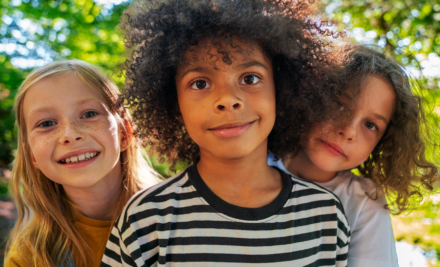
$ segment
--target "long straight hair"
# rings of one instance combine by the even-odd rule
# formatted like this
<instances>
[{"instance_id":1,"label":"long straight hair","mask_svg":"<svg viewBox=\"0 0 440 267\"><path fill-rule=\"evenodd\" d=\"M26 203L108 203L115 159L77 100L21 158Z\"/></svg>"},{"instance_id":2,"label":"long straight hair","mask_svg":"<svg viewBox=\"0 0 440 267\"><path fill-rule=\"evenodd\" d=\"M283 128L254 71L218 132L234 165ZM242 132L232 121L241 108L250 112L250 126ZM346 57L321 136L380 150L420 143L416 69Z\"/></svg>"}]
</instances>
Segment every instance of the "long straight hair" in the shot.
<instances>
[{"instance_id":1,"label":"long straight hair","mask_svg":"<svg viewBox=\"0 0 440 267\"><path fill-rule=\"evenodd\" d=\"M90 266L94 259L90 248L74 224L74 215L78 210L66 194L62 186L49 179L39 170L32 163L25 121L23 114L23 101L27 91L37 82L59 74L70 73L77 75L81 80L102 95L107 107L117 120L119 127L128 140L129 144L127 149L121 152L120 159L122 170L122 183L118 204L113 217L113 223L130 197L143 188L153 185L159 181L157 174L153 171L144 155L139 142L133 134L134 127L131 118L124 105L119 99L119 88L96 68L82 61L76 60L71 60L51 63L35 70L28 76L19 88L15 101L14 109L16 113L16 121L19 129L17 153L12 172L12 187L18 212L18 219L6 246L9 250L12 242L16 242L19 251L23 251L20 247L31 253L32 259L28 266L55 267L65 260L70 251L76 267ZM30 209L34 213L31 219Z\"/></svg>"}]
</instances>

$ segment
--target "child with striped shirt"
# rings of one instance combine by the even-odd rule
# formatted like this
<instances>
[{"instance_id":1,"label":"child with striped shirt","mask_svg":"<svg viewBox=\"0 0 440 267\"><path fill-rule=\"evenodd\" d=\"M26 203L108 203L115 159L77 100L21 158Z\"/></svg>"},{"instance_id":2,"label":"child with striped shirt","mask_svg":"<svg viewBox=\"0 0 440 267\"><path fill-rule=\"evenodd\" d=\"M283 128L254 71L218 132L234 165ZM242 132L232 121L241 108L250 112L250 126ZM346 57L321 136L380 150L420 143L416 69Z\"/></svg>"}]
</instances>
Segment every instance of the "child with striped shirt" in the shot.
<instances>
[{"instance_id":1,"label":"child with striped shirt","mask_svg":"<svg viewBox=\"0 0 440 267\"><path fill-rule=\"evenodd\" d=\"M137 3L121 27L126 30L127 45L135 50L127 65L127 86L124 99L133 107L133 116L139 128L138 135L146 140L148 148L175 165L177 161L192 164L179 174L134 196L123 210L112 231L101 266L347 266L347 254L350 237L350 228L339 199L327 190L310 182L300 180L266 164L268 150L280 158L293 150L311 122L325 119L340 93L338 87L331 82L338 67L327 51L330 45L323 36L329 32L322 29L307 5L290 1L222 0L192 1L172 0L158 2L146 1ZM309 109L315 101L322 102L321 110ZM292 120L292 114L297 114L297 118Z\"/></svg>"}]
</instances>

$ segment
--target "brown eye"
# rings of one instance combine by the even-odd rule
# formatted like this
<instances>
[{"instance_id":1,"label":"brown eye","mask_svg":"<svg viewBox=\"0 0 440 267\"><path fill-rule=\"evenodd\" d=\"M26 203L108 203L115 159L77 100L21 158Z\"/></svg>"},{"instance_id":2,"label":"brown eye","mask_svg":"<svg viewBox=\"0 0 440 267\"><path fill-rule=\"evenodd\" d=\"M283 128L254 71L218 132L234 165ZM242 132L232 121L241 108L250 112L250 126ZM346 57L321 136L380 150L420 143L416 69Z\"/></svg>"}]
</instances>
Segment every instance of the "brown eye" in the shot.
<instances>
[{"instance_id":1,"label":"brown eye","mask_svg":"<svg viewBox=\"0 0 440 267\"><path fill-rule=\"evenodd\" d=\"M253 75L247 75L249 76L245 76L240 83L241 84L249 84L247 85L255 84L260 80L257 76Z\"/></svg>"},{"instance_id":2,"label":"brown eye","mask_svg":"<svg viewBox=\"0 0 440 267\"><path fill-rule=\"evenodd\" d=\"M209 82L208 84L206 81L202 80L198 80L196 81L192 84L191 88L200 90L203 89L210 88Z\"/></svg>"},{"instance_id":3,"label":"brown eye","mask_svg":"<svg viewBox=\"0 0 440 267\"><path fill-rule=\"evenodd\" d=\"M337 109L341 111L344 110L344 105L342 103L338 102L337 105Z\"/></svg>"}]
</instances>

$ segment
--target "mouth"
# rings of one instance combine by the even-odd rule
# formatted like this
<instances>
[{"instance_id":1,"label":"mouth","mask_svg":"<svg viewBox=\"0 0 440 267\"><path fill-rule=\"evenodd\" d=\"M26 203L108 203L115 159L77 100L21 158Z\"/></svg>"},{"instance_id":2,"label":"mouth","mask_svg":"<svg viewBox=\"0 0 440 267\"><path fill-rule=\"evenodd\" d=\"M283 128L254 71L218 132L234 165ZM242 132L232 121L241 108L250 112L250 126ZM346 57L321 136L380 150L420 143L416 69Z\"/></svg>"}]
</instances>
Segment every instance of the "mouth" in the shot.
<instances>
[{"instance_id":1,"label":"mouth","mask_svg":"<svg viewBox=\"0 0 440 267\"><path fill-rule=\"evenodd\" d=\"M58 161L58 163L63 164L67 164L67 165L81 162L88 161L96 157L101 153L97 151L94 152L87 152L73 156L66 157Z\"/></svg>"},{"instance_id":2,"label":"mouth","mask_svg":"<svg viewBox=\"0 0 440 267\"><path fill-rule=\"evenodd\" d=\"M218 137L225 138L229 138L239 136L246 132L257 120L253 120L255 121L247 122L243 122L231 123L225 124L211 128L207 129L210 131L215 135Z\"/></svg>"},{"instance_id":3,"label":"mouth","mask_svg":"<svg viewBox=\"0 0 440 267\"><path fill-rule=\"evenodd\" d=\"M322 143L327 150L332 154L336 156L345 157L347 157L346 156L342 148L338 145L334 143L326 142L322 140L321 141Z\"/></svg>"}]
</instances>

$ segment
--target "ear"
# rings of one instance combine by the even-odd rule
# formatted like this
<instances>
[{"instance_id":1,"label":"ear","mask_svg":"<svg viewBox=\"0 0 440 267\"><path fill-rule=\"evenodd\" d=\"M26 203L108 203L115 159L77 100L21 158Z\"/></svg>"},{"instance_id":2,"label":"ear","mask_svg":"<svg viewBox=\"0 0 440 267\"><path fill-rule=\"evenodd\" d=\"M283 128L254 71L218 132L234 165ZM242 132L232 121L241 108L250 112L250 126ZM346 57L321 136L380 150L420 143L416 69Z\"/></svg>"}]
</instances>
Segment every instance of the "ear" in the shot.
<instances>
[{"instance_id":1,"label":"ear","mask_svg":"<svg viewBox=\"0 0 440 267\"><path fill-rule=\"evenodd\" d=\"M121 132L122 136L120 144L120 150L121 152L126 150L130 144L132 136L133 136L133 128L129 122L127 121L124 122L125 129L126 130Z\"/></svg>"},{"instance_id":2,"label":"ear","mask_svg":"<svg viewBox=\"0 0 440 267\"><path fill-rule=\"evenodd\" d=\"M180 111L180 108L177 102L174 112L174 115L177 120L181 123L184 124L184 121L182 115Z\"/></svg>"},{"instance_id":3,"label":"ear","mask_svg":"<svg viewBox=\"0 0 440 267\"><path fill-rule=\"evenodd\" d=\"M40 169L39 168L38 164L34 156L32 151L30 151L30 154L32 163L36 169Z\"/></svg>"},{"instance_id":4,"label":"ear","mask_svg":"<svg viewBox=\"0 0 440 267\"><path fill-rule=\"evenodd\" d=\"M120 150L121 152L125 151L128 147L130 143L129 136L128 138L127 133L123 133L120 145Z\"/></svg>"}]
</instances>

